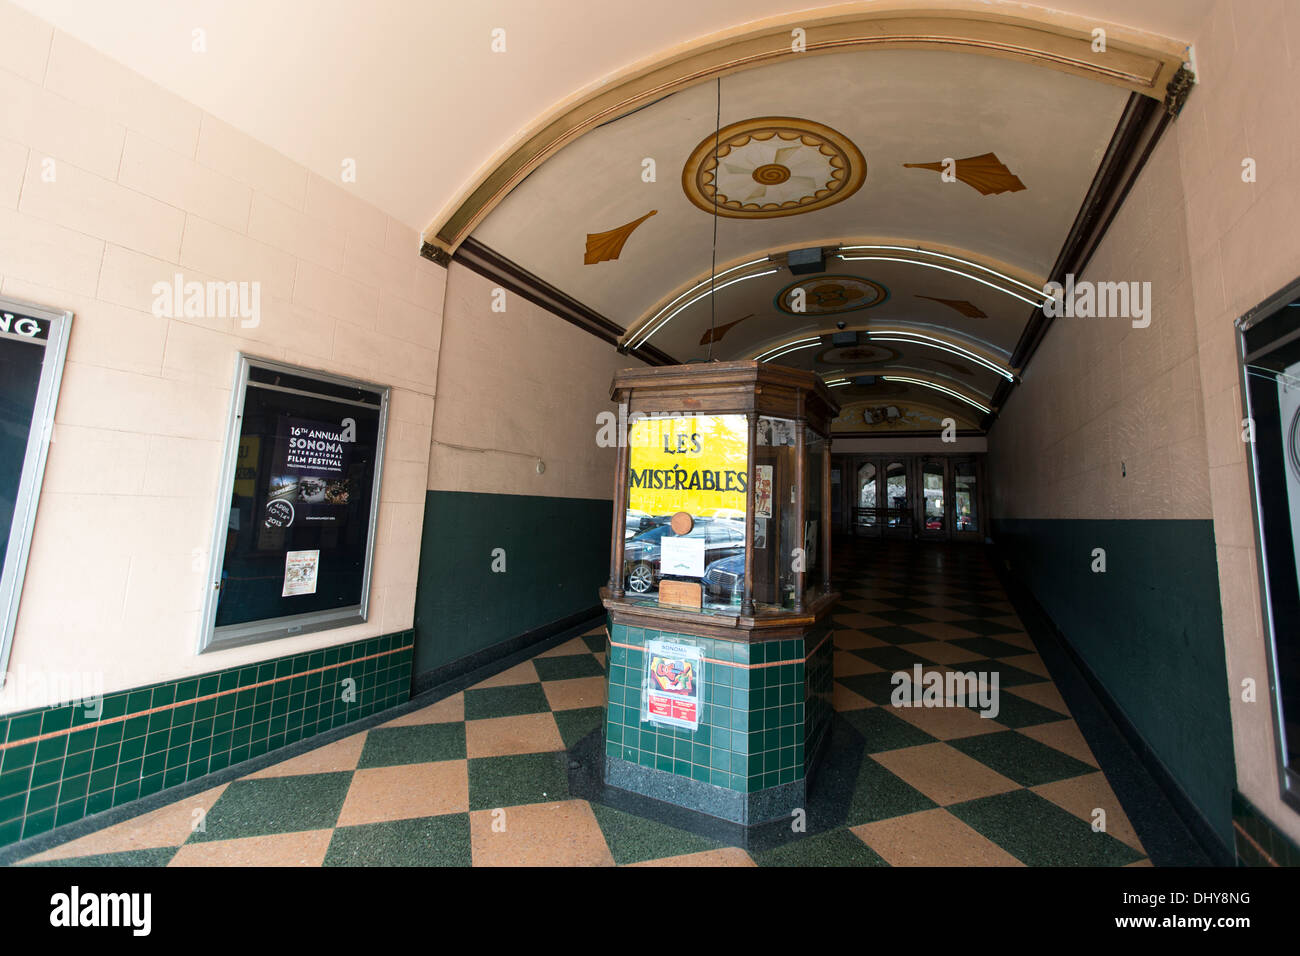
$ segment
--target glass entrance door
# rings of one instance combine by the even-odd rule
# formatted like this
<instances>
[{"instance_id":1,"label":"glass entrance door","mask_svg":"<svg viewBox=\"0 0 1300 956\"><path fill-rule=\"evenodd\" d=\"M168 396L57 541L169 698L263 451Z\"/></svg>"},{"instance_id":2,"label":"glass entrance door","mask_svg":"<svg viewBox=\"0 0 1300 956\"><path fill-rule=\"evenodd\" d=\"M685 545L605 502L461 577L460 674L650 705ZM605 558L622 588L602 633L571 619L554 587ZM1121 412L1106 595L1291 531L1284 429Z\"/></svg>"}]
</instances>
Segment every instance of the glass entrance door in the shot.
<instances>
[{"instance_id":1,"label":"glass entrance door","mask_svg":"<svg viewBox=\"0 0 1300 956\"><path fill-rule=\"evenodd\" d=\"M929 459L922 462L920 471L921 499L921 512L919 534L924 537L948 539L951 525L947 513L948 501L947 462L941 459Z\"/></svg>"},{"instance_id":2,"label":"glass entrance door","mask_svg":"<svg viewBox=\"0 0 1300 956\"><path fill-rule=\"evenodd\" d=\"M884 523L884 532L890 536L911 537L913 533L913 514L910 488L908 462L900 459L888 460L884 467L885 500Z\"/></svg>"},{"instance_id":3,"label":"glass entrance door","mask_svg":"<svg viewBox=\"0 0 1300 956\"><path fill-rule=\"evenodd\" d=\"M854 535L879 537L883 526L880 489L880 468L875 461L858 462L856 473L856 496L854 506Z\"/></svg>"}]
</instances>

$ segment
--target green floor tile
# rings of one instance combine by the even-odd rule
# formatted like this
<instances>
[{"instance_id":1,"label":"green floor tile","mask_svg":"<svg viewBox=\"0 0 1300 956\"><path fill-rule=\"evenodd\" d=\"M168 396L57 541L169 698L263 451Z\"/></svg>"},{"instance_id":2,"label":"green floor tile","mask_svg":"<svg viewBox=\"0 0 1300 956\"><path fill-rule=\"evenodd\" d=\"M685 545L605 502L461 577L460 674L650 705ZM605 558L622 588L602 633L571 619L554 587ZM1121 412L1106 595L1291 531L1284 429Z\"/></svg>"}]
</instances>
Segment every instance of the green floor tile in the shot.
<instances>
[{"instance_id":1,"label":"green floor tile","mask_svg":"<svg viewBox=\"0 0 1300 956\"><path fill-rule=\"evenodd\" d=\"M1000 733L986 734L947 741L948 745L983 763L1004 776L1026 787L1031 787L1097 771L1094 767L1015 731L1006 731Z\"/></svg>"},{"instance_id":2,"label":"green floor tile","mask_svg":"<svg viewBox=\"0 0 1300 956\"><path fill-rule=\"evenodd\" d=\"M467 720L484 719L546 712L551 709L540 682L512 686L465 690L465 716Z\"/></svg>"},{"instance_id":3,"label":"green floor tile","mask_svg":"<svg viewBox=\"0 0 1300 956\"><path fill-rule=\"evenodd\" d=\"M616 864L621 865L716 849L724 844L661 823L593 803L592 809Z\"/></svg>"},{"instance_id":4,"label":"green floor tile","mask_svg":"<svg viewBox=\"0 0 1300 956\"><path fill-rule=\"evenodd\" d=\"M604 671L597 659L589 653L571 656L551 657L540 657L532 659L534 666L540 678L544 681L560 680L599 676L603 675Z\"/></svg>"},{"instance_id":5,"label":"green floor tile","mask_svg":"<svg viewBox=\"0 0 1300 956\"><path fill-rule=\"evenodd\" d=\"M332 828L336 823L353 776L351 771L238 780L228 786L205 816L204 830L193 832L188 842L205 842L270 834Z\"/></svg>"},{"instance_id":6,"label":"green floor tile","mask_svg":"<svg viewBox=\"0 0 1300 956\"><path fill-rule=\"evenodd\" d=\"M470 810L492 809L527 804L559 801L569 799L568 782L566 769L568 758L565 752L475 758L468 760Z\"/></svg>"},{"instance_id":7,"label":"green floor tile","mask_svg":"<svg viewBox=\"0 0 1300 956\"><path fill-rule=\"evenodd\" d=\"M1018 790L947 807L950 813L1027 864L1033 866L1122 866L1142 859L1142 855L1105 832L1094 832L1090 824L1072 815L1031 791Z\"/></svg>"},{"instance_id":8,"label":"green floor tile","mask_svg":"<svg viewBox=\"0 0 1300 956\"><path fill-rule=\"evenodd\" d=\"M584 635L581 637L593 653L604 653L606 646L607 638L603 631L593 634Z\"/></svg>"},{"instance_id":9,"label":"green floor tile","mask_svg":"<svg viewBox=\"0 0 1300 956\"><path fill-rule=\"evenodd\" d=\"M892 645L883 647L855 649L849 652L880 667L892 672L898 670L910 672L914 664L919 662L928 667L933 667L932 663L907 650L905 645Z\"/></svg>"},{"instance_id":10,"label":"green floor tile","mask_svg":"<svg viewBox=\"0 0 1300 956\"><path fill-rule=\"evenodd\" d=\"M369 731L357 768L369 768L462 759L467 756L464 722L450 722L400 727L375 728Z\"/></svg>"},{"instance_id":11,"label":"green floor tile","mask_svg":"<svg viewBox=\"0 0 1300 956\"><path fill-rule=\"evenodd\" d=\"M971 652L972 656L977 656L989 658L1020 656L1033 653L1032 650L1014 645L988 637L981 636L954 640L947 642L952 645Z\"/></svg>"},{"instance_id":12,"label":"green floor tile","mask_svg":"<svg viewBox=\"0 0 1300 956\"><path fill-rule=\"evenodd\" d=\"M888 865L879 855L851 832L844 828L826 833L799 838L781 847L757 854L754 859L761 866L808 867L878 866Z\"/></svg>"},{"instance_id":13,"label":"green floor tile","mask_svg":"<svg viewBox=\"0 0 1300 956\"><path fill-rule=\"evenodd\" d=\"M924 642L932 642L935 638L901 625L892 625L862 629L864 633L895 645Z\"/></svg>"},{"instance_id":14,"label":"green floor tile","mask_svg":"<svg viewBox=\"0 0 1300 956\"><path fill-rule=\"evenodd\" d=\"M177 851L177 847L164 847L134 850L27 863L20 865L38 867L68 867L79 868L102 867L165 867Z\"/></svg>"},{"instance_id":15,"label":"green floor tile","mask_svg":"<svg viewBox=\"0 0 1300 956\"><path fill-rule=\"evenodd\" d=\"M974 635L987 636L999 634L1018 633L1016 628L996 623L977 617L955 620L948 622L951 626L972 632ZM994 611L988 616L1005 616L1010 612L1002 611Z\"/></svg>"},{"instance_id":16,"label":"green floor tile","mask_svg":"<svg viewBox=\"0 0 1300 956\"><path fill-rule=\"evenodd\" d=\"M839 676L834 679L854 692L879 705L885 706L889 705L897 685L894 681L892 672L886 672Z\"/></svg>"},{"instance_id":17,"label":"green floor tile","mask_svg":"<svg viewBox=\"0 0 1300 956\"><path fill-rule=\"evenodd\" d=\"M1067 715L1037 704L1015 694L998 692L998 714L991 718L1004 726L1015 729L1070 719ZM977 711L981 708L975 707Z\"/></svg>"},{"instance_id":18,"label":"green floor tile","mask_svg":"<svg viewBox=\"0 0 1300 956\"><path fill-rule=\"evenodd\" d=\"M605 707L594 707L555 711L553 715L566 748L571 748L593 731L603 725L605 714Z\"/></svg>"},{"instance_id":19,"label":"green floor tile","mask_svg":"<svg viewBox=\"0 0 1300 956\"><path fill-rule=\"evenodd\" d=\"M395 866L410 867L429 866L464 867L472 864L469 816L466 812L427 817L336 828L334 832L324 859L324 866Z\"/></svg>"},{"instance_id":20,"label":"green floor tile","mask_svg":"<svg viewBox=\"0 0 1300 956\"><path fill-rule=\"evenodd\" d=\"M852 798L843 822L845 826L854 826L933 808L938 805L868 756L863 756Z\"/></svg>"},{"instance_id":21,"label":"green floor tile","mask_svg":"<svg viewBox=\"0 0 1300 956\"><path fill-rule=\"evenodd\" d=\"M890 708L876 707L843 712L839 715L862 736L866 753L876 753L934 742L936 738L893 713Z\"/></svg>"}]
</instances>

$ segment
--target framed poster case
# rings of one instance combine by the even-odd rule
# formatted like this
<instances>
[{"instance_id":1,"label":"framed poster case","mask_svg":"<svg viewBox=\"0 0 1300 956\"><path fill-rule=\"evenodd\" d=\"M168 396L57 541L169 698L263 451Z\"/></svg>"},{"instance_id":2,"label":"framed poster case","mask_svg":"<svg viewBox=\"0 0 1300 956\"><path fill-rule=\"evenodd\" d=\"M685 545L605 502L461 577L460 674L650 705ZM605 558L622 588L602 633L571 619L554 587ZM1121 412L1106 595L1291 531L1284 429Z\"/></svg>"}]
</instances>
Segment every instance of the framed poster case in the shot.
<instances>
[{"instance_id":1,"label":"framed poster case","mask_svg":"<svg viewBox=\"0 0 1300 956\"><path fill-rule=\"evenodd\" d=\"M389 387L239 354L213 530L199 647L200 653L361 623L368 619L371 575L389 397Z\"/></svg>"}]
</instances>

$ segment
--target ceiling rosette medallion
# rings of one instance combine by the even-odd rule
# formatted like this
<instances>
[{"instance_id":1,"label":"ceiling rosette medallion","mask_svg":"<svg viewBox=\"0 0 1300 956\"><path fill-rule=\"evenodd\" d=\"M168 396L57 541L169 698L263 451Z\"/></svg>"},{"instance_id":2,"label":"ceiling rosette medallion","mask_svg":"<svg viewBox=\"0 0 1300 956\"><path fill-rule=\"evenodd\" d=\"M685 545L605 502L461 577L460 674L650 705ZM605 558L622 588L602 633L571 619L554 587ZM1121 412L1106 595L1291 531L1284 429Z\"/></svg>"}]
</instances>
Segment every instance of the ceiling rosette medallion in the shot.
<instances>
[{"instance_id":1,"label":"ceiling rosette medallion","mask_svg":"<svg viewBox=\"0 0 1300 956\"><path fill-rule=\"evenodd\" d=\"M786 286L775 298L775 306L786 314L804 316L830 315L872 308L885 302L889 297L889 292L882 284L859 276L843 275L825 275L805 278Z\"/></svg>"},{"instance_id":2,"label":"ceiling rosette medallion","mask_svg":"<svg viewBox=\"0 0 1300 956\"><path fill-rule=\"evenodd\" d=\"M688 200L710 214L716 208L720 216L743 219L775 218L819 210L848 198L860 188L866 177L866 160L854 143L838 131L814 121L791 117L758 117L725 126L715 135L710 133L692 152L683 169L682 184Z\"/></svg>"}]
</instances>

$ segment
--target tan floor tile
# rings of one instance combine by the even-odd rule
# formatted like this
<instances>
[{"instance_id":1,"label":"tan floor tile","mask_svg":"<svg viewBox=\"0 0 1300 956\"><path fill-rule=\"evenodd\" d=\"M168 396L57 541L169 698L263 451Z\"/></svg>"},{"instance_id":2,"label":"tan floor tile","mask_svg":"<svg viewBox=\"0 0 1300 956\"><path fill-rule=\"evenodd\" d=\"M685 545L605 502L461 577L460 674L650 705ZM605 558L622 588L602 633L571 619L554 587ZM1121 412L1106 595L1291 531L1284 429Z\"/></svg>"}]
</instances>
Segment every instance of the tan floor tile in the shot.
<instances>
[{"instance_id":1,"label":"tan floor tile","mask_svg":"<svg viewBox=\"0 0 1300 956\"><path fill-rule=\"evenodd\" d=\"M937 808L849 828L892 866L1024 866L1015 857L943 809Z\"/></svg>"},{"instance_id":2,"label":"tan floor tile","mask_svg":"<svg viewBox=\"0 0 1300 956\"><path fill-rule=\"evenodd\" d=\"M1002 731L1008 729L993 719L981 717L978 712L963 706L954 705L938 707L890 707L890 712L940 740L947 740Z\"/></svg>"},{"instance_id":3,"label":"tan floor tile","mask_svg":"<svg viewBox=\"0 0 1300 956\"><path fill-rule=\"evenodd\" d=\"M537 682L539 677L531 661L527 660L477 684L471 689L477 689L516 685Z\"/></svg>"},{"instance_id":4,"label":"tan floor tile","mask_svg":"<svg viewBox=\"0 0 1300 956\"><path fill-rule=\"evenodd\" d=\"M356 770L341 810L337 826L348 826L468 811L468 783L467 760L453 760Z\"/></svg>"},{"instance_id":5,"label":"tan floor tile","mask_svg":"<svg viewBox=\"0 0 1300 956\"><path fill-rule=\"evenodd\" d=\"M1035 792L1091 825L1094 821L1094 809L1105 810L1105 832L1140 852L1146 853L1135 831L1102 772L1093 773L1030 788Z\"/></svg>"},{"instance_id":6,"label":"tan floor tile","mask_svg":"<svg viewBox=\"0 0 1300 956\"><path fill-rule=\"evenodd\" d=\"M871 615L881 611L888 611L893 609L892 605L884 601L873 599L862 598L851 600L842 601L841 605L856 612Z\"/></svg>"},{"instance_id":7,"label":"tan floor tile","mask_svg":"<svg viewBox=\"0 0 1300 956\"><path fill-rule=\"evenodd\" d=\"M543 688L552 710L560 710L604 706L606 702L607 692L607 685L605 676L589 677L543 682Z\"/></svg>"},{"instance_id":8,"label":"tan floor tile","mask_svg":"<svg viewBox=\"0 0 1300 956\"><path fill-rule=\"evenodd\" d=\"M1021 632L1005 633L994 635L996 640L1015 646L1024 648L1028 651L1034 651L1035 649L1032 641L1028 634Z\"/></svg>"},{"instance_id":9,"label":"tan floor tile","mask_svg":"<svg viewBox=\"0 0 1300 956\"><path fill-rule=\"evenodd\" d=\"M874 616L856 612L845 614L838 614L833 617L833 623L838 627L845 627L859 630L874 627L888 626L889 622Z\"/></svg>"},{"instance_id":10,"label":"tan floor tile","mask_svg":"<svg viewBox=\"0 0 1300 956\"><path fill-rule=\"evenodd\" d=\"M575 637L535 656L543 658L566 656L574 656L580 654L588 654L592 653L590 648L581 637Z\"/></svg>"},{"instance_id":11,"label":"tan floor tile","mask_svg":"<svg viewBox=\"0 0 1300 956\"><path fill-rule=\"evenodd\" d=\"M836 681L833 685L833 694L832 699L833 709L838 712L862 709L876 706L873 702L861 696Z\"/></svg>"},{"instance_id":12,"label":"tan floor tile","mask_svg":"<svg viewBox=\"0 0 1300 956\"><path fill-rule=\"evenodd\" d=\"M1020 728L1018 732L1063 752L1094 767L1100 766L1074 720L1063 720L1058 722L1047 723Z\"/></svg>"},{"instance_id":13,"label":"tan floor tile","mask_svg":"<svg viewBox=\"0 0 1300 956\"><path fill-rule=\"evenodd\" d=\"M1021 685L1004 689L1009 692L1026 699L1032 702L1056 711L1069 717L1069 710L1054 683L1050 681L1042 683Z\"/></svg>"},{"instance_id":14,"label":"tan floor tile","mask_svg":"<svg viewBox=\"0 0 1300 956\"><path fill-rule=\"evenodd\" d=\"M606 653L603 651L593 654L602 668L606 667Z\"/></svg>"},{"instance_id":15,"label":"tan floor tile","mask_svg":"<svg viewBox=\"0 0 1300 956\"><path fill-rule=\"evenodd\" d=\"M937 641L946 641L963 639L977 636L969 631L944 622L937 621L904 625L916 633L932 638Z\"/></svg>"},{"instance_id":16,"label":"tan floor tile","mask_svg":"<svg viewBox=\"0 0 1300 956\"><path fill-rule=\"evenodd\" d=\"M943 806L1018 789L1018 785L980 762L941 742L875 754L870 757L933 801Z\"/></svg>"},{"instance_id":17,"label":"tan floor tile","mask_svg":"<svg viewBox=\"0 0 1300 956\"><path fill-rule=\"evenodd\" d=\"M921 657L939 664L951 664L964 662L972 660L972 652L943 641L930 641L932 642L912 643L903 645L906 651L915 653Z\"/></svg>"},{"instance_id":18,"label":"tan floor tile","mask_svg":"<svg viewBox=\"0 0 1300 956\"><path fill-rule=\"evenodd\" d=\"M887 646L887 642L852 628L836 628L834 635L834 643L837 649L850 650Z\"/></svg>"},{"instance_id":19,"label":"tan floor tile","mask_svg":"<svg viewBox=\"0 0 1300 956\"><path fill-rule=\"evenodd\" d=\"M103 829L26 858L22 862L35 862L134 850L178 846L186 841L192 833L196 810L209 811L228 785L222 785Z\"/></svg>"},{"instance_id":20,"label":"tan floor tile","mask_svg":"<svg viewBox=\"0 0 1300 956\"><path fill-rule=\"evenodd\" d=\"M948 622L963 619L967 617L946 607L919 607L911 609L913 613L935 622Z\"/></svg>"},{"instance_id":21,"label":"tan floor tile","mask_svg":"<svg viewBox=\"0 0 1300 956\"><path fill-rule=\"evenodd\" d=\"M836 677L842 677L861 674L883 672L883 668L854 654L847 652L836 652L833 657L833 672Z\"/></svg>"},{"instance_id":22,"label":"tan floor tile","mask_svg":"<svg viewBox=\"0 0 1300 956\"><path fill-rule=\"evenodd\" d=\"M661 867L665 866L684 867L752 867L757 865L754 861L744 850L733 846L719 849L629 864L634 867Z\"/></svg>"},{"instance_id":23,"label":"tan floor tile","mask_svg":"<svg viewBox=\"0 0 1300 956\"><path fill-rule=\"evenodd\" d=\"M583 634L582 636L588 636L597 635L606 636L606 628L604 624L599 624Z\"/></svg>"},{"instance_id":24,"label":"tan floor tile","mask_svg":"<svg viewBox=\"0 0 1300 956\"><path fill-rule=\"evenodd\" d=\"M171 867L196 866L242 866L255 867L278 866L318 867L322 865L333 831L324 829L189 844L183 846L167 865Z\"/></svg>"},{"instance_id":25,"label":"tan floor tile","mask_svg":"<svg viewBox=\"0 0 1300 956\"><path fill-rule=\"evenodd\" d=\"M270 766L249 775L243 779L259 779L329 772L338 772L356 769L368 733L362 732Z\"/></svg>"},{"instance_id":26,"label":"tan floor tile","mask_svg":"<svg viewBox=\"0 0 1300 956\"><path fill-rule=\"evenodd\" d=\"M475 811L470 814L472 858L474 866L613 866L614 862L590 805L583 799L559 802L510 807L494 814L492 810ZM499 821L500 832L493 829L494 821Z\"/></svg>"},{"instance_id":27,"label":"tan floor tile","mask_svg":"<svg viewBox=\"0 0 1300 956\"><path fill-rule=\"evenodd\" d=\"M566 749L552 713L532 714L466 721L467 756L473 758L518 754L552 752Z\"/></svg>"},{"instance_id":28,"label":"tan floor tile","mask_svg":"<svg viewBox=\"0 0 1300 956\"><path fill-rule=\"evenodd\" d=\"M1023 622L1013 613L1011 614L1003 615L989 618L990 623L1001 626L1005 626L1016 631L1024 631Z\"/></svg>"},{"instance_id":29,"label":"tan floor tile","mask_svg":"<svg viewBox=\"0 0 1300 956\"><path fill-rule=\"evenodd\" d=\"M388 727L411 726L438 723L460 722L464 720L464 696L462 692L450 696L438 702L387 722L381 726Z\"/></svg>"},{"instance_id":30,"label":"tan floor tile","mask_svg":"<svg viewBox=\"0 0 1300 956\"><path fill-rule=\"evenodd\" d=\"M1035 653L999 658L1002 662L1042 677L1047 680L1051 680L1051 675L1041 658ZM1000 640L1000 637L995 639Z\"/></svg>"},{"instance_id":31,"label":"tan floor tile","mask_svg":"<svg viewBox=\"0 0 1300 956\"><path fill-rule=\"evenodd\" d=\"M1154 865L1148 857L1143 859L1126 865L1126 867L1153 867Z\"/></svg>"}]
</instances>

